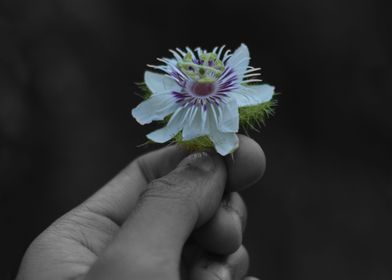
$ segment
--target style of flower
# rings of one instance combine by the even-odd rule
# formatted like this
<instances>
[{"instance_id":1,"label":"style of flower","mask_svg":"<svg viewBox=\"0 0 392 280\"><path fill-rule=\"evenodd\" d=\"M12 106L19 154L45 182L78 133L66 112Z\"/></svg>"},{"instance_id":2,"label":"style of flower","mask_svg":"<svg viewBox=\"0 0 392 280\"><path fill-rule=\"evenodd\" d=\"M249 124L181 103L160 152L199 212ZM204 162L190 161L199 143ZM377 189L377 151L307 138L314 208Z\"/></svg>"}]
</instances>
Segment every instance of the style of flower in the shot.
<instances>
[{"instance_id":1,"label":"style of flower","mask_svg":"<svg viewBox=\"0 0 392 280\"><path fill-rule=\"evenodd\" d=\"M225 46L215 47L211 53L196 47L194 51L189 48L184 51L180 49L170 50L174 57L157 59L165 64L157 66L148 65L153 68L162 71L166 74L162 74L146 71L144 77L145 84L153 94L131 111L133 116L142 125L161 120L170 115L168 122L165 127L148 134L147 138L158 143L165 143L174 137L181 131L183 140L187 141L202 136L208 136L218 153L224 156L233 152L239 145L237 134L239 127L239 107L252 106L270 101L274 93L274 87L266 84L258 84L262 81L258 77L260 68L249 67L250 55L246 45L242 44L232 55L229 49L223 53Z\"/></svg>"}]
</instances>

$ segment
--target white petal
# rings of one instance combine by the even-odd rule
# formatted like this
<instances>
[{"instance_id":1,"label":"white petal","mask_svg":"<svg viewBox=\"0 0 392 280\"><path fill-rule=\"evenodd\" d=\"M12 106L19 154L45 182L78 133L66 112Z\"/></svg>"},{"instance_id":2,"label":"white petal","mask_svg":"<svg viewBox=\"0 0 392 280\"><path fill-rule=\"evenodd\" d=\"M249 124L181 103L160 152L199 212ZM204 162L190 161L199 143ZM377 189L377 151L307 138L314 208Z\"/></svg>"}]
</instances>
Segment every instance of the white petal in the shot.
<instances>
[{"instance_id":1,"label":"white petal","mask_svg":"<svg viewBox=\"0 0 392 280\"><path fill-rule=\"evenodd\" d=\"M225 156L233 152L238 148L239 144L239 140L236 134L237 133L223 133L216 130L216 131L210 134L210 138L214 144L216 150L220 155Z\"/></svg>"},{"instance_id":2,"label":"white petal","mask_svg":"<svg viewBox=\"0 0 392 280\"><path fill-rule=\"evenodd\" d=\"M194 112L192 117L188 120L187 121L182 132L183 140L191 140L191 139L205 135L207 135L209 130L208 127L208 111L206 110L202 107L194 107Z\"/></svg>"},{"instance_id":3,"label":"white petal","mask_svg":"<svg viewBox=\"0 0 392 280\"><path fill-rule=\"evenodd\" d=\"M150 98L140 103L137 107L132 110L132 116L142 125L150 123L157 120L162 120L168 115L174 112L180 105L176 101L173 95L169 92L165 93L157 94L151 96Z\"/></svg>"},{"instance_id":4,"label":"white petal","mask_svg":"<svg viewBox=\"0 0 392 280\"><path fill-rule=\"evenodd\" d=\"M250 106L257 105L262 103L267 102L271 99L274 93L274 87L267 84L260 85L242 86L229 94L236 100L239 107Z\"/></svg>"},{"instance_id":5,"label":"white petal","mask_svg":"<svg viewBox=\"0 0 392 280\"><path fill-rule=\"evenodd\" d=\"M218 116L218 120L217 127L219 131L224 132L238 132L239 128L239 116L238 107L237 103L235 99L231 99L228 103L222 103L219 105Z\"/></svg>"},{"instance_id":6,"label":"white petal","mask_svg":"<svg viewBox=\"0 0 392 280\"><path fill-rule=\"evenodd\" d=\"M160 74L148 71L146 71L144 75L144 80L147 86L153 94L154 94L171 91L177 91L181 88L180 87L176 82L175 80L165 75Z\"/></svg>"},{"instance_id":7,"label":"white petal","mask_svg":"<svg viewBox=\"0 0 392 280\"><path fill-rule=\"evenodd\" d=\"M227 60L226 65L234 70L238 77L238 80L241 81L243 80L243 76L248 67L250 58L249 51L246 45L245 44L241 44L241 46L233 53L231 57Z\"/></svg>"},{"instance_id":8,"label":"white petal","mask_svg":"<svg viewBox=\"0 0 392 280\"><path fill-rule=\"evenodd\" d=\"M168 141L174 137L184 126L184 122L186 121L186 118L189 113L189 109L187 108L182 108L184 107L177 109L177 111L173 114L168 123L166 126L160 129L154 131L148 134L147 137L148 138L153 141L157 143L163 143Z\"/></svg>"},{"instance_id":9,"label":"white petal","mask_svg":"<svg viewBox=\"0 0 392 280\"><path fill-rule=\"evenodd\" d=\"M216 151L223 156L229 154L234 151L238 147L239 143L238 137L237 137L236 133L230 133L232 132L226 133L220 132L217 127L218 122L218 118L217 113L212 104L210 108L210 113L208 117L209 137L214 144Z\"/></svg>"}]
</instances>

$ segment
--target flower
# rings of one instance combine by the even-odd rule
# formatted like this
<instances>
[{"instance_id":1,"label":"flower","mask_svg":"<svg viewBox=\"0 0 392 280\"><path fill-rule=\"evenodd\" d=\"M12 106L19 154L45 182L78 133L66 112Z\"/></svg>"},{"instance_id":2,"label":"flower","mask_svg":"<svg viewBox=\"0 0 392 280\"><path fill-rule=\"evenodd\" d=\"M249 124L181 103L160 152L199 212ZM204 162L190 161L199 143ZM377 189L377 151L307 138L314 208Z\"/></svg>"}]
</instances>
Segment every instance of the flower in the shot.
<instances>
[{"instance_id":1,"label":"flower","mask_svg":"<svg viewBox=\"0 0 392 280\"><path fill-rule=\"evenodd\" d=\"M170 115L170 118L166 126L148 134L147 138L158 143L167 142L181 132L184 142L202 136L208 136L219 154L226 155L233 152L239 145L237 134L239 127L239 107L252 106L270 101L274 93L274 87L266 84L254 84L262 81L258 78L260 69L249 66L250 57L247 45L243 44L231 55L230 50L223 52L225 46L214 48L211 53L196 47L194 51L187 47L185 52L179 49L170 50L174 58L157 59L165 64L157 66L148 65L153 68L162 71L166 74L162 74L146 71L144 77L145 83L152 95L132 110L133 117L142 125L161 120Z\"/></svg>"}]
</instances>

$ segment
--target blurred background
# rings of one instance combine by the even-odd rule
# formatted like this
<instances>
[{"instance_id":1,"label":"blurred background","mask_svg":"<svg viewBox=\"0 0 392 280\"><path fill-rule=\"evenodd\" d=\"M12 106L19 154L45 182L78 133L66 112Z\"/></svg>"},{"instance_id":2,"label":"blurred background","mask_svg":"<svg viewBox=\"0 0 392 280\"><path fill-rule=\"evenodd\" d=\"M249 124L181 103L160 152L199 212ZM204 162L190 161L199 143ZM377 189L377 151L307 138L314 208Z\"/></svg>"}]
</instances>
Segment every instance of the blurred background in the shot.
<instances>
[{"instance_id":1,"label":"blurred background","mask_svg":"<svg viewBox=\"0 0 392 280\"><path fill-rule=\"evenodd\" d=\"M11 279L29 243L55 219L88 197L135 157L159 146L136 148L146 140L145 135L153 126L140 127L130 115L130 109L140 102L134 82L142 80L146 64L154 64L156 57L168 56L168 48L191 46L209 48L224 44L234 50L243 41L250 47L253 66L262 67L264 81L274 85L281 94L275 115L255 138L265 150L268 162L267 172L260 184L242 193L249 206L249 221L245 242L251 256L251 273L265 280L290 279L307 280L370 279L375 280L392 279L392 145L392 38L392 23L388 1L347 0L184 1L34 0L0 0L0 182L1 260L0 279Z\"/></svg>"}]
</instances>

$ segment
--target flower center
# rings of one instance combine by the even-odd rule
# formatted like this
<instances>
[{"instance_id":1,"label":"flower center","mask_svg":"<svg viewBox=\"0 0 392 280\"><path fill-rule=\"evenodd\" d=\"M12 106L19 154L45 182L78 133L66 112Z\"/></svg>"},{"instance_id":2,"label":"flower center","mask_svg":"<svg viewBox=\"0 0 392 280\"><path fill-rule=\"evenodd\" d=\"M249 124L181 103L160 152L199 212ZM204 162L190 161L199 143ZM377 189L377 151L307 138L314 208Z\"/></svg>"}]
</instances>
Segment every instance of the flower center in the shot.
<instances>
[{"instance_id":1,"label":"flower center","mask_svg":"<svg viewBox=\"0 0 392 280\"><path fill-rule=\"evenodd\" d=\"M210 95L215 91L215 84L213 83L205 83L195 82L191 87L192 93L198 96L203 97Z\"/></svg>"},{"instance_id":2,"label":"flower center","mask_svg":"<svg viewBox=\"0 0 392 280\"><path fill-rule=\"evenodd\" d=\"M218 58L217 54L213 53L203 53L198 57L194 57L192 53L188 52L181 61L178 61L177 65L181 71L195 81L199 81L203 83L210 83L216 81L222 74L225 68L223 62Z\"/></svg>"}]
</instances>

